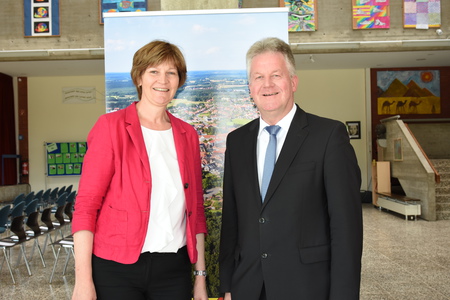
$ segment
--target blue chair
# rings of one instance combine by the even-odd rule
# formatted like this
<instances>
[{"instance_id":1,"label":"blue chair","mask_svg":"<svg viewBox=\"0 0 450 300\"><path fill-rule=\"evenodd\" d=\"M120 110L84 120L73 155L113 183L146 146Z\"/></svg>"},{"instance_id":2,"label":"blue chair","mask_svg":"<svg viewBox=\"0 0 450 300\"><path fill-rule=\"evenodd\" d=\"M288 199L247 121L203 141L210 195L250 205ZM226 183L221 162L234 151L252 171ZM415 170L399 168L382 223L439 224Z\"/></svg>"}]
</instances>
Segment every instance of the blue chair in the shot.
<instances>
[{"instance_id":1,"label":"blue chair","mask_svg":"<svg viewBox=\"0 0 450 300\"><path fill-rule=\"evenodd\" d=\"M50 196L50 203L54 203L58 197L58 192L59 188L57 187L55 188L52 190L51 189Z\"/></svg>"},{"instance_id":2,"label":"blue chair","mask_svg":"<svg viewBox=\"0 0 450 300\"><path fill-rule=\"evenodd\" d=\"M34 194L35 194L33 191L31 192L26 195L24 200L27 206L34 198Z\"/></svg>"},{"instance_id":3,"label":"blue chair","mask_svg":"<svg viewBox=\"0 0 450 300\"><path fill-rule=\"evenodd\" d=\"M67 195L64 191L58 198L56 202L56 209L54 212L54 216L57 221L58 222L53 222L53 224L60 233L61 234L61 238L64 238L63 230L64 226L68 224L65 219L64 216L65 207L67 203L66 201L67 199Z\"/></svg>"},{"instance_id":4,"label":"blue chair","mask_svg":"<svg viewBox=\"0 0 450 300\"><path fill-rule=\"evenodd\" d=\"M43 196L44 190L40 190L35 194L34 199L39 199L37 200L41 201Z\"/></svg>"},{"instance_id":5,"label":"blue chair","mask_svg":"<svg viewBox=\"0 0 450 300\"><path fill-rule=\"evenodd\" d=\"M12 203L13 205L14 206L19 203L23 201L24 201L25 197L26 196L22 193L18 195L14 198L14 199Z\"/></svg>"},{"instance_id":6,"label":"blue chair","mask_svg":"<svg viewBox=\"0 0 450 300\"><path fill-rule=\"evenodd\" d=\"M23 215L25 206L26 206L25 201L23 201L12 207L10 217L13 218L18 216L22 216Z\"/></svg>"},{"instance_id":7,"label":"blue chair","mask_svg":"<svg viewBox=\"0 0 450 300\"><path fill-rule=\"evenodd\" d=\"M69 185L66 189L65 191L68 195L72 192L73 186L74 185Z\"/></svg>"},{"instance_id":8,"label":"blue chair","mask_svg":"<svg viewBox=\"0 0 450 300\"><path fill-rule=\"evenodd\" d=\"M72 220L73 210L73 206L75 201L76 193L77 192L73 191L67 196L66 203L64 210L64 214L69 218L66 220L65 221L70 223Z\"/></svg>"},{"instance_id":9,"label":"blue chair","mask_svg":"<svg viewBox=\"0 0 450 300\"><path fill-rule=\"evenodd\" d=\"M66 188L66 186L64 186L59 189L57 194L59 195L57 196L60 196L65 192Z\"/></svg>"},{"instance_id":10,"label":"blue chair","mask_svg":"<svg viewBox=\"0 0 450 300\"><path fill-rule=\"evenodd\" d=\"M37 199L33 199L24 209L24 211L27 217L29 217L31 213L37 211L39 200Z\"/></svg>"},{"instance_id":11,"label":"blue chair","mask_svg":"<svg viewBox=\"0 0 450 300\"><path fill-rule=\"evenodd\" d=\"M9 205L6 205L0 209L0 234L4 233L7 229L8 227L7 228L8 223L10 210L11 210Z\"/></svg>"},{"instance_id":12,"label":"blue chair","mask_svg":"<svg viewBox=\"0 0 450 300\"><path fill-rule=\"evenodd\" d=\"M43 194L41 198L41 201L39 206L43 208L44 208L50 205L50 195L51 189L47 189Z\"/></svg>"}]
</instances>

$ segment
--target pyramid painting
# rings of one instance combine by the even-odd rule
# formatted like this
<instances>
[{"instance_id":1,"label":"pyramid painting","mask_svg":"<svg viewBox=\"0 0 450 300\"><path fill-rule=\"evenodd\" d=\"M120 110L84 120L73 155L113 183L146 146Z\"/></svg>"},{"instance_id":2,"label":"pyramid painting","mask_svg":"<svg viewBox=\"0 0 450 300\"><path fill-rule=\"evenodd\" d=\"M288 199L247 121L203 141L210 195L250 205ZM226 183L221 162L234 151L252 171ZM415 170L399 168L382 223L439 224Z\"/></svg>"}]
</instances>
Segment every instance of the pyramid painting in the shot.
<instances>
[{"instance_id":1,"label":"pyramid painting","mask_svg":"<svg viewBox=\"0 0 450 300\"><path fill-rule=\"evenodd\" d=\"M416 114L441 114L440 85L440 76L439 71L435 70L428 71L381 71L377 72L378 99L377 99L378 115L393 115Z\"/></svg>"}]
</instances>

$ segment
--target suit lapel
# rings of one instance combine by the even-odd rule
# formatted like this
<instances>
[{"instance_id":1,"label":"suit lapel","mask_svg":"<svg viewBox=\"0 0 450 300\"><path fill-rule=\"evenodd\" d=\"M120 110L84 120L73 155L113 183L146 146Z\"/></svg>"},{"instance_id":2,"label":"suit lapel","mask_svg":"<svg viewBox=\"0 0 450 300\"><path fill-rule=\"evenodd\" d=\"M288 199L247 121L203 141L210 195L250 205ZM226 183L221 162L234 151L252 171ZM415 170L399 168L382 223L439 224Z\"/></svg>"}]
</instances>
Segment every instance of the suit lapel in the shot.
<instances>
[{"instance_id":1,"label":"suit lapel","mask_svg":"<svg viewBox=\"0 0 450 300\"><path fill-rule=\"evenodd\" d=\"M241 164L243 166L248 166L243 171L242 175L245 176L251 180L250 184L248 188L252 189L252 195L259 195L255 199L258 205L262 205L260 194L260 189L258 177L257 158L257 141L260 123L259 118L252 121L248 129L247 135L248 136L241 140L245 142L241 145L242 149L241 153L243 154Z\"/></svg>"},{"instance_id":2,"label":"suit lapel","mask_svg":"<svg viewBox=\"0 0 450 300\"><path fill-rule=\"evenodd\" d=\"M298 107L297 108L296 114L295 114L285 140L282 149L278 158L275 166L270 184L267 191L266 197L264 202L264 206L269 202L271 197L279 185L297 154L308 134L307 126L306 113Z\"/></svg>"}]
</instances>

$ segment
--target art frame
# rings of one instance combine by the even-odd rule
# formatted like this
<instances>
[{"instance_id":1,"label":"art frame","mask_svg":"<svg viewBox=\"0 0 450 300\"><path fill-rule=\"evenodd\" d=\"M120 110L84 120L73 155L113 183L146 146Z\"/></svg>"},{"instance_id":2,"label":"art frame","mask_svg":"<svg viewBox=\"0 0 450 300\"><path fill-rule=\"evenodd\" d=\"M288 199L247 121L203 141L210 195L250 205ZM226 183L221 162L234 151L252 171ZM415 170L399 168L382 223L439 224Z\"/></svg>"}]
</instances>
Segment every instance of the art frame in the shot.
<instances>
[{"instance_id":1,"label":"art frame","mask_svg":"<svg viewBox=\"0 0 450 300\"><path fill-rule=\"evenodd\" d=\"M390 29L390 5L389 0L384 0L382 4L374 0L352 0L352 17L353 29L362 29L360 30L369 29Z\"/></svg>"},{"instance_id":2,"label":"art frame","mask_svg":"<svg viewBox=\"0 0 450 300\"><path fill-rule=\"evenodd\" d=\"M104 24L103 13L106 12L112 13L110 12L136 12L147 11L147 4L148 0L131 0L127 1L117 0L99 0L99 22L102 26Z\"/></svg>"},{"instance_id":3,"label":"art frame","mask_svg":"<svg viewBox=\"0 0 450 300\"><path fill-rule=\"evenodd\" d=\"M397 138L393 140L393 161L403 161L402 141L402 139L401 138Z\"/></svg>"},{"instance_id":4,"label":"art frame","mask_svg":"<svg viewBox=\"0 0 450 300\"><path fill-rule=\"evenodd\" d=\"M24 37L49 37L60 36L60 9L59 0L23 0L24 14Z\"/></svg>"},{"instance_id":5,"label":"art frame","mask_svg":"<svg viewBox=\"0 0 450 300\"><path fill-rule=\"evenodd\" d=\"M279 7L289 7L288 22L288 32L309 32L318 30L318 15L317 4L319 0L279 0Z\"/></svg>"},{"instance_id":6,"label":"art frame","mask_svg":"<svg viewBox=\"0 0 450 300\"><path fill-rule=\"evenodd\" d=\"M347 121L346 123L348 134L349 132L349 138L352 139L361 139L361 125L360 121Z\"/></svg>"},{"instance_id":7,"label":"art frame","mask_svg":"<svg viewBox=\"0 0 450 300\"><path fill-rule=\"evenodd\" d=\"M441 0L403 0L403 28L424 29L437 28L441 28Z\"/></svg>"}]
</instances>

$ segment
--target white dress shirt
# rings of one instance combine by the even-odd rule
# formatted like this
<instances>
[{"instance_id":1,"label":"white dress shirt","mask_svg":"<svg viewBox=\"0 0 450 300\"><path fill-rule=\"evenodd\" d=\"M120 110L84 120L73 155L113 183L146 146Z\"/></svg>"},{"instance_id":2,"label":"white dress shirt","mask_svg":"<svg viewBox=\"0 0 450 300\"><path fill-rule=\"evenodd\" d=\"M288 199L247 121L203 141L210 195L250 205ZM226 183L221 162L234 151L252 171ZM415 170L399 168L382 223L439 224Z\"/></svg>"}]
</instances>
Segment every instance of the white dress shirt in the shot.
<instances>
[{"instance_id":1,"label":"white dress shirt","mask_svg":"<svg viewBox=\"0 0 450 300\"><path fill-rule=\"evenodd\" d=\"M264 163L266 151L269 141L270 135L264 128L269 125L260 117L260 124L257 143L257 159L258 177L260 186L261 186L264 167ZM294 103L293 107L285 117L279 121L276 125L280 126L281 128L277 135L277 149L276 154L277 160L285 141L287 133L290 127L292 121L297 109L297 107Z\"/></svg>"}]
</instances>

